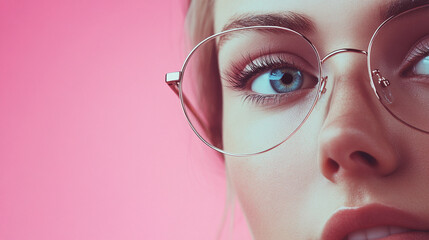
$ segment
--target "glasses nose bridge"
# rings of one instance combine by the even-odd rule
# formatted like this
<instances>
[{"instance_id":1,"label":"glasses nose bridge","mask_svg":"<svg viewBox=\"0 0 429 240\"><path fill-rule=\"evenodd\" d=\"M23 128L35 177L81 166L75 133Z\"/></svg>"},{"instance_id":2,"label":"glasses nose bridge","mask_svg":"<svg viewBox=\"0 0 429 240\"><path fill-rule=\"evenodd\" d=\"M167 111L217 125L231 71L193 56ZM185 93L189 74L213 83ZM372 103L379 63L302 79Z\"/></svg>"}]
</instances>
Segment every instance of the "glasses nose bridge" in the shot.
<instances>
[{"instance_id":1,"label":"glasses nose bridge","mask_svg":"<svg viewBox=\"0 0 429 240\"><path fill-rule=\"evenodd\" d=\"M321 59L321 64L322 64L329 58L333 56L341 53L350 52L356 53L363 54L366 56L368 55L368 52L363 50L352 48L342 48L340 49L339 49L332 51L325 56L325 57Z\"/></svg>"},{"instance_id":2,"label":"glasses nose bridge","mask_svg":"<svg viewBox=\"0 0 429 240\"><path fill-rule=\"evenodd\" d=\"M325 55L320 61L320 65L321 65L329 58L333 56L341 53L350 52L360 54L364 54L362 55L368 56L368 52L364 50L352 48L341 48L332 51ZM328 90L326 89L327 81L328 77L326 76L321 78L323 79L322 80L321 93L323 94ZM372 82L371 80L371 87L374 88ZM377 98L378 96L376 92ZM367 61L369 61L368 58Z\"/></svg>"}]
</instances>

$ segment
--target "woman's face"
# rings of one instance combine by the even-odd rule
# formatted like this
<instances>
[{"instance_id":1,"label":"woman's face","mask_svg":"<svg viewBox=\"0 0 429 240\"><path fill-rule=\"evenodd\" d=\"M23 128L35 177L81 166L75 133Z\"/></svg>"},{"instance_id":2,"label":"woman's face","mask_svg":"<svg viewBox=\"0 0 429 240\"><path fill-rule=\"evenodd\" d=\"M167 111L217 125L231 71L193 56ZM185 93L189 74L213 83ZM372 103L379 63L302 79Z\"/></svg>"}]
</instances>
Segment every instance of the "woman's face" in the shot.
<instances>
[{"instance_id":1,"label":"woman's face","mask_svg":"<svg viewBox=\"0 0 429 240\"><path fill-rule=\"evenodd\" d=\"M326 93L322 95L310 116L296 134L279 146L265 153L243 158L226 156L226 163L232 185L242 206L255 239L314 239L335 240L352 239L373 239L393 233L413 230L414 232L397 234L387 239L429 239L429 234L421 231L429 231L429 135L413 129L394 118L382 105L371 88L366 55L352 52L345 52L330 57L322 64L323 74L327 79ZM384 19L387 9L396 9L404 7L413 1L402 1L398 2L377 0L348 1L340 0L316 1L258 0L215 0L215 31L219 32L235 20L256 15L261 19L268 14L297 14L312 22L306 22L311 28L301 26L303 33L314 44L322 58L331 51L342 48L352 48L366 51L372 35ZM223 136L225 148L257 145L266 141L253 137L239 140L232 137L236 132L251 131L265 139L275 138L279 135L288 134L288 123L293 121L286 116L283 122L277 120L283 116L271 114L272 110L255 112L253 116L238 113L237 108L246 109L246 103L231 100L236 93L230 89L224 89L223 98L229 102L223 106ZM226 56L241 47L225 44L219 54L220 69ZM302 74L309 80L303 85L310 88L314 85L311 75L317 75L317 70L308 65ZM419 71L429 74L427 56L425 62L420 61ZM272 118L272 122L258 122L265 114ZM307 66L308 62L296 60L298 65ZM285 111L300 111L288 105ZM247 126L258 126L258 130L248 130ZM281 53L276 58L288 58L287 54ZM308 105L308 100L293 100L301 101Z\"/></svg>"}]
</instances>

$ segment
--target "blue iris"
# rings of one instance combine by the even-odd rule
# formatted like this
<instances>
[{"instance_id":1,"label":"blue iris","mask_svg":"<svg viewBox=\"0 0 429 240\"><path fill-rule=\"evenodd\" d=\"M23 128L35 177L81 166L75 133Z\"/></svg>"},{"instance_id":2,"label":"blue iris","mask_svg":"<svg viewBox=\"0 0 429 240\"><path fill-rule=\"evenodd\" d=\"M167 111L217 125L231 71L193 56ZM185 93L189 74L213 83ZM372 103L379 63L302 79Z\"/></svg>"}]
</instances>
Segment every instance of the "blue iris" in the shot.
<instances>
[{"instance_id":1,"label":"blue iris","mask_svg":"<svg viewBox=\"0 0 429 240\"><path fill-rule=\"evenodd\" d=\"M303 77L301 71L298 70L293 68L282 68L280 69L274 69L270 72L269 77L270 83L274 91L278 92L279 93L286 93L300 89L303 84Z\"/></svg>"},{"instance_id":2,"label":"blue iris","mask_svg":"<svg viewBox=\"0 0 429 240\"><path fill-rule=\"evenodd\" d=\"M426 56L418 62L415 66L414 70L416 74L423 75L429 75L429 56Z\"/></svg>"}]
</instances>

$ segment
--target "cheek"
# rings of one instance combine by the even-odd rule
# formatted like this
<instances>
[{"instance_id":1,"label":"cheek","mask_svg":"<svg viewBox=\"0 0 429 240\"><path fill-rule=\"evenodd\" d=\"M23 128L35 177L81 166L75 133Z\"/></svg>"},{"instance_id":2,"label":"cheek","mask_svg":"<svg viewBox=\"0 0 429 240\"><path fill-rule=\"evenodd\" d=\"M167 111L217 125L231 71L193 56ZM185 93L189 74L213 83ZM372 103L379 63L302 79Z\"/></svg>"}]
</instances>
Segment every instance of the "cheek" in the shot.
<instances>
[{"instance_id":1,"label":"cheek","mask_svg":"<svg viewBox=\"0 0 429 240\"><path fill-rule=\"evenodd\" d=\"M308 146L315 146L316 143L311 141L307 134L303 132L276 148L266 153L249 158L236 158L226 157L227 168L230 175L230 180L239 200L254 235L262 232L267 239L267 234L272 237L279 236L284 236L285 233L289 234L307 232L302 229L305 224L303 217L305 215L306 203L312 191L310 191L319 175L317 172L318 167L317 164L315 151L309 151Z\"/></svg>"},{"instance_id":2,"label":"cheek","mask_svg":"<svg viewBox=\"0 0 429 240\"><path fill-rule=\"evenodd\" d=\"M402 138L398 138L397 147L398 151L401 155L401 167L396 174L397 176L394 180L393 184L396 188L397 191L391 193L391 199L395 199L399 203L406 203L407 207L421 214L425 213L426 216L429 220L429 206L427 203L427 199L429 199L429 191L427 184L429 181L429 158L428 160L429 152L429 134L420 133L404 128L403 132L398 132L398 136ZM400 191L403 194L395 194ZM422 205L422 199L424 203Z\"/></svg>"},{"instance_id":3,"label":"cheek","mask_svg":"<svg viewBox=\"0 0 429 240\"><path fill-rule=\"evenodd\" d=\"M305 94L299 95L286 101L274 104L269 101L265 102L255 103L245 97L249 97L246 92L233 91L224 86L223 89L223 102L228 103L223 105L223 121L222 126L223 146L227 152L238 153L252 153L264 151L273 147L282 142L295 131L304 120L311 108L316 98L316 91L309 92ZM299 148L305 147L306 142L301 145L297 142L296 144L289 144L290 140L286 143L281 145L291 145L286 156L288 159L290 154L299 152ZM308 134L306 138L311 138L317 131L311 130L313 134Z\"/></svg>"}]
</instances>

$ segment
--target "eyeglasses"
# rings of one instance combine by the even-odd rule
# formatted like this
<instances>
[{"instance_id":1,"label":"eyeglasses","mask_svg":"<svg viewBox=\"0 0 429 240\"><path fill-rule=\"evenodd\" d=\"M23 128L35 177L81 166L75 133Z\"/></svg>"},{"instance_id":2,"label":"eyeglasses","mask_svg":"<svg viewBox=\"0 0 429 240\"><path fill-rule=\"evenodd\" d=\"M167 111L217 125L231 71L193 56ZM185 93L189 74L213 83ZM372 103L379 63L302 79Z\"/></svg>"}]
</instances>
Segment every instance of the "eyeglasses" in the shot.
<instances>
[{"instance_id":1,"label":"eyeglasses","mask_svg":"<svg viewBox=\"0 0 429 240\"><path fill-rule=\"evenodd\" d=\"M180 72L166 73L166 83L179 95L185 115L191 127L200 139L210 147L224 154L238 156L246 156L266 152L280 145L297 132L309 117L319 99L326 91L327 78L322 72L322 63L331 56L344 52L356 52L366 55L371 88L385 109L395 118L410 127L429 134L429 4L389 18L378 27L371 38L367 51L347 48L336 50L321 58L315 46L303 35L291 29L274 26L260 26L237 28L218 33L207 38L198 44L187 57Z\"/></svg>"}]
</instances>

